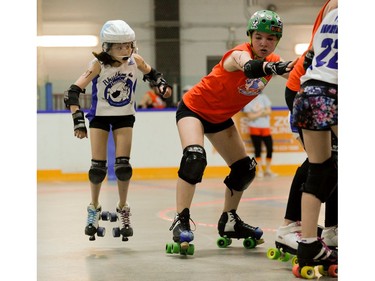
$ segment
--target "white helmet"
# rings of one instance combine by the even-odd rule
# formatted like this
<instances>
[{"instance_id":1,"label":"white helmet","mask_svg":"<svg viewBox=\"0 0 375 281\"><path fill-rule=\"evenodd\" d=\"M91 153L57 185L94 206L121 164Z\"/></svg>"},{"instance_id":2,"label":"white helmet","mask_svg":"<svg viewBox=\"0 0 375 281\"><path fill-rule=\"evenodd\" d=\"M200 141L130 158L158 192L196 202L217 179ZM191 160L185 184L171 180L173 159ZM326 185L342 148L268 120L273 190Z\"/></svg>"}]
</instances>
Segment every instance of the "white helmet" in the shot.
<instances>
[{"instance_id":1,"label":"white helmet","mask_svg":"<svg viewBox=\"0 0 375 281\"><path fill-rule=\"evenodd\" d=\"M110 20L105 23L102 28L100 34L100 39L101 43L123 43L135 41L135 33L133 30L125 21L121 20Z\"/></svg>"}]
</instances>

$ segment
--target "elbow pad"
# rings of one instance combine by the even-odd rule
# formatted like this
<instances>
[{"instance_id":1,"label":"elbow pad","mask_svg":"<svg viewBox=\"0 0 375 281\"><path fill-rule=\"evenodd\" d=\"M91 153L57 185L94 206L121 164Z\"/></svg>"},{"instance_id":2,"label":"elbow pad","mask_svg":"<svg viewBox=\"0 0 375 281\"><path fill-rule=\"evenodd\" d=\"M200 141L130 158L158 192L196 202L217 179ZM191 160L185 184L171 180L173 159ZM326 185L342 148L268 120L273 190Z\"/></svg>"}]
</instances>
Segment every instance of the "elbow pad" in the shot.
<instances>
[{"instance_id":1,"label":"elbow pad","mask_svg":"<svg viewBox=\"0 0 375 281\"><path fill-rule=\"evenodd\" d=\"M244 73L246 76L247 77L251 79L263 77L267 75L264 71L263 68L263 61L255 60L250 60L244 64Z\"/></svg>"},{"instance_id":2,"label":"elbow pad","mask_svg":"<svg viewBox=\"0 0 375 281\"><path fill-rule=\"evenodd\" d=\"M64 96L64 101L66 108L68 108L72 105L76 105L80 107L79 101L79 97L80 93L85 93L85 89L82 90L79 86L72 84L69 89L70 90L65 91Z\"/></svg>"}]
</instances>

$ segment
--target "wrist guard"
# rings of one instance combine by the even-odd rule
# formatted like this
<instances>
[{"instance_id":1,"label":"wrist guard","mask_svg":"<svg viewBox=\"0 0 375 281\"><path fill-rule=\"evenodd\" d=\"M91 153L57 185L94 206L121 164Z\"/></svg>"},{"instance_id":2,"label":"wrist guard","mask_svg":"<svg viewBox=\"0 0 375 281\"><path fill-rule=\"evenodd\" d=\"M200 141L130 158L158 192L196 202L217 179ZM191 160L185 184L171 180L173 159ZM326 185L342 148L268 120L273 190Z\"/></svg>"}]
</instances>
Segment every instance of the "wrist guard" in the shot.
<instances>
[{"instance_id":1,"label":"wrist guard","mask_svg":"<svg viewBox=\"0 0 375 281\"><path fill-rule=\"evenodd\" d=\"M157 87L161 96L162 94L163 96L167 89L167 87L172 88L166 81L163 77L162 73L158 72L156 69L152 68L151 67L151 71L143 76L143 81L148 81L152 87ZM159 87L164 86L163 89L163 91L160 91L161 88Z\"/></svg>"},{"instance_id":2,"label":"wrist guard","mask_svg":"<svg viewBox=\"0 0 375 281\"><path fill-rule=\"evenodd\" d=\"M86 129L84 115L83 111L79 110L76 111L76 112L72 114L74 126L74 131L77 130L82 131L86 133L87 133L87 127Z\"/></svg>"},{"instance_id":3,"label":"wrist guard","mask_svg":"<svg viewBox=\"0 0 375 281\"><path fill-rule=\"evenodd\" d=\"M281 61L277 62L270 62L266 64L265 69L266 74L269 75L273 74L278 75L282 75L288 72L290 72L290 70L287 71L286 69L291 62L292 61L288 61L284 62Z\"/></svg>"},{"instance_id":4,"label":"wrist guard","mask_svg":"<svg viewBox=\"0 0 375 281\"><path fill-rule=\"evenodd\" d=\"M314 57L314 51L310 50L305 54L305 56L303 64L304 69L307 70L312 63L312 61Z\"/></svg>"},{"instance_id":5,"label":"wrist guard","mask_svg":"<svg viewBox=\"0 0 375 281\"><path fill-rule=\"evenodd\" d=\"M67 109L68 107L68 110L71 105L76 105L80 107L79 101L79 97L80 93L85 93L85 89L82 90L80 87L73 84L72 84L68 90L64 92L64 102Z\"/></svg>"}]
</instances>

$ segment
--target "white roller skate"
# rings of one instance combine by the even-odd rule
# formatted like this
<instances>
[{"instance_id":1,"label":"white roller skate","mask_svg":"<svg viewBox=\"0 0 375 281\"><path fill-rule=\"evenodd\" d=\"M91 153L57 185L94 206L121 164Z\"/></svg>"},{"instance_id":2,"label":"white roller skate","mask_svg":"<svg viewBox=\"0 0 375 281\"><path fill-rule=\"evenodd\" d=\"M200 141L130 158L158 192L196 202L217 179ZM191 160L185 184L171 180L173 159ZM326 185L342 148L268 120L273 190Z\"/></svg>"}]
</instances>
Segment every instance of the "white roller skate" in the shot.
<instances>
[{"instance_id":1,"label":"white roller skate","mask_svg":"<svg viewBox=\"0 0 375 281\"><path fill-rule=\"evenodd\" d=\"M111 221L113 222L118 220L120 222L120 226L118 227L114 227L112 231L113 237L118 237L122 236L122 241L128 241L128 237L133 236L133 229L130 222L130 215L131 217L130 207L128 203L126 203L126 205L122 207L118 206L116 208L116 213L112 213L111 216Z\"/></svg>"},{"instance_id":2,"label":"white roller skate","mask_svg":"<svg viewBox=\"0 0 375 281\"><path fill-rule=\"evenodd\" d=\"M108 218L104 218L101 212L102 208L99 204L95 209L94 205L90 203L87 209L88 214L86 227L85 228L85 234L89 236L89 240L94 242L95 238L95 234L96 234L100 237L104 237L105 235L105 228L103 227L99 227L99 220L101 219L105 220Z\"/></svg>"},{"instance_id":3,"label":"white roller skate","mask_svg":"<svg viewBox=\"0 0 375 281\"><path fill-rule=\"evenodd\" d=\"M276 248L270 248L267 252L267 257L272 260L277 260L285 262L290 260L292 254L293 255L292 262L293 265L297 263L296 255L297 253L298 243L301 238L301 224L298 220L297 222L290 223L290 224L286 226L281 226L277 229L275 243Z\"/></svg>"},{"instance_id":4,"label":"white roller skate","mask_svg":"<svg viewBox=\"0 0 375 281\"><path fill-rule=\"evenodd\" d=\"M338 249L338 226L336 225L337 226L328 227L324 228L322 232L322 237L325 243L329 248L334 249Z\"/></svg>"}]
</instances>

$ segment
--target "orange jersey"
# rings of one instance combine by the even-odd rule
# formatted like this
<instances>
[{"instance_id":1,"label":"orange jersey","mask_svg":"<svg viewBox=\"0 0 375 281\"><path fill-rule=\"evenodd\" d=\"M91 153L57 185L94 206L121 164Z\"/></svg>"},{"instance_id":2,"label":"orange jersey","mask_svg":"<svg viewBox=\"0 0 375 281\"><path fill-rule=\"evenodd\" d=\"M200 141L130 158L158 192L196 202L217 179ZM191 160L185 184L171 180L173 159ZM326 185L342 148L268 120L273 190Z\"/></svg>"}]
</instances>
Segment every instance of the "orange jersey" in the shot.
<instances>
[{"instance_id":1,"label":"orange jersey","mask_svg":"<svg viewBox=\"0 0 375 281\"><path fill-rule=\"evenodd\" d=\"M272 75L254 79L247 78L243 71L239 71L229 72L224 69L223 63L228 56L235 50L246 51L250 53L251 58L254 58L250 45L250 43L243 43L225 53L220 62L212 69L211 73L206 76L183 96L183 101L188 108L199 115L204 119L212 123L220 123L229 119L239 111L259 94L261 93L264 88L271 79ZM280 60L280 56L276 54L272 53L264 60L270 62L275 62Z\"/></svg>"},{"instance_id":2,"label":"orange jersey","mask_svg":"<svg viewBox=\"0 0 375 281\"><path fill-rule=\"evenodd\" d=\"M165 105L161 98L155 93L152 91L148 91L147 93L149 96L152 102L152 107L155 108L165 108Z\"/></svg>"},{"instance_id":3,"label":"orange jersey","mask_svg":"<svg viewBox=\"0 0 375 281\"><path fill-rule=\"evenodd\" d=\"M286 85L289 89L297 92L300 88L300 77L305 74L305 70L303 66L304 58L307 51L308 50L306 50L296 63L289 75ZM329 2L329 0L328 0L320 10L314 24L312 32L312 36L309 45L308 49L310 49L312 44L312 40L316 31L321 23L323 19L323 14L326 7Z\"/></svg>"}]
</instances>

